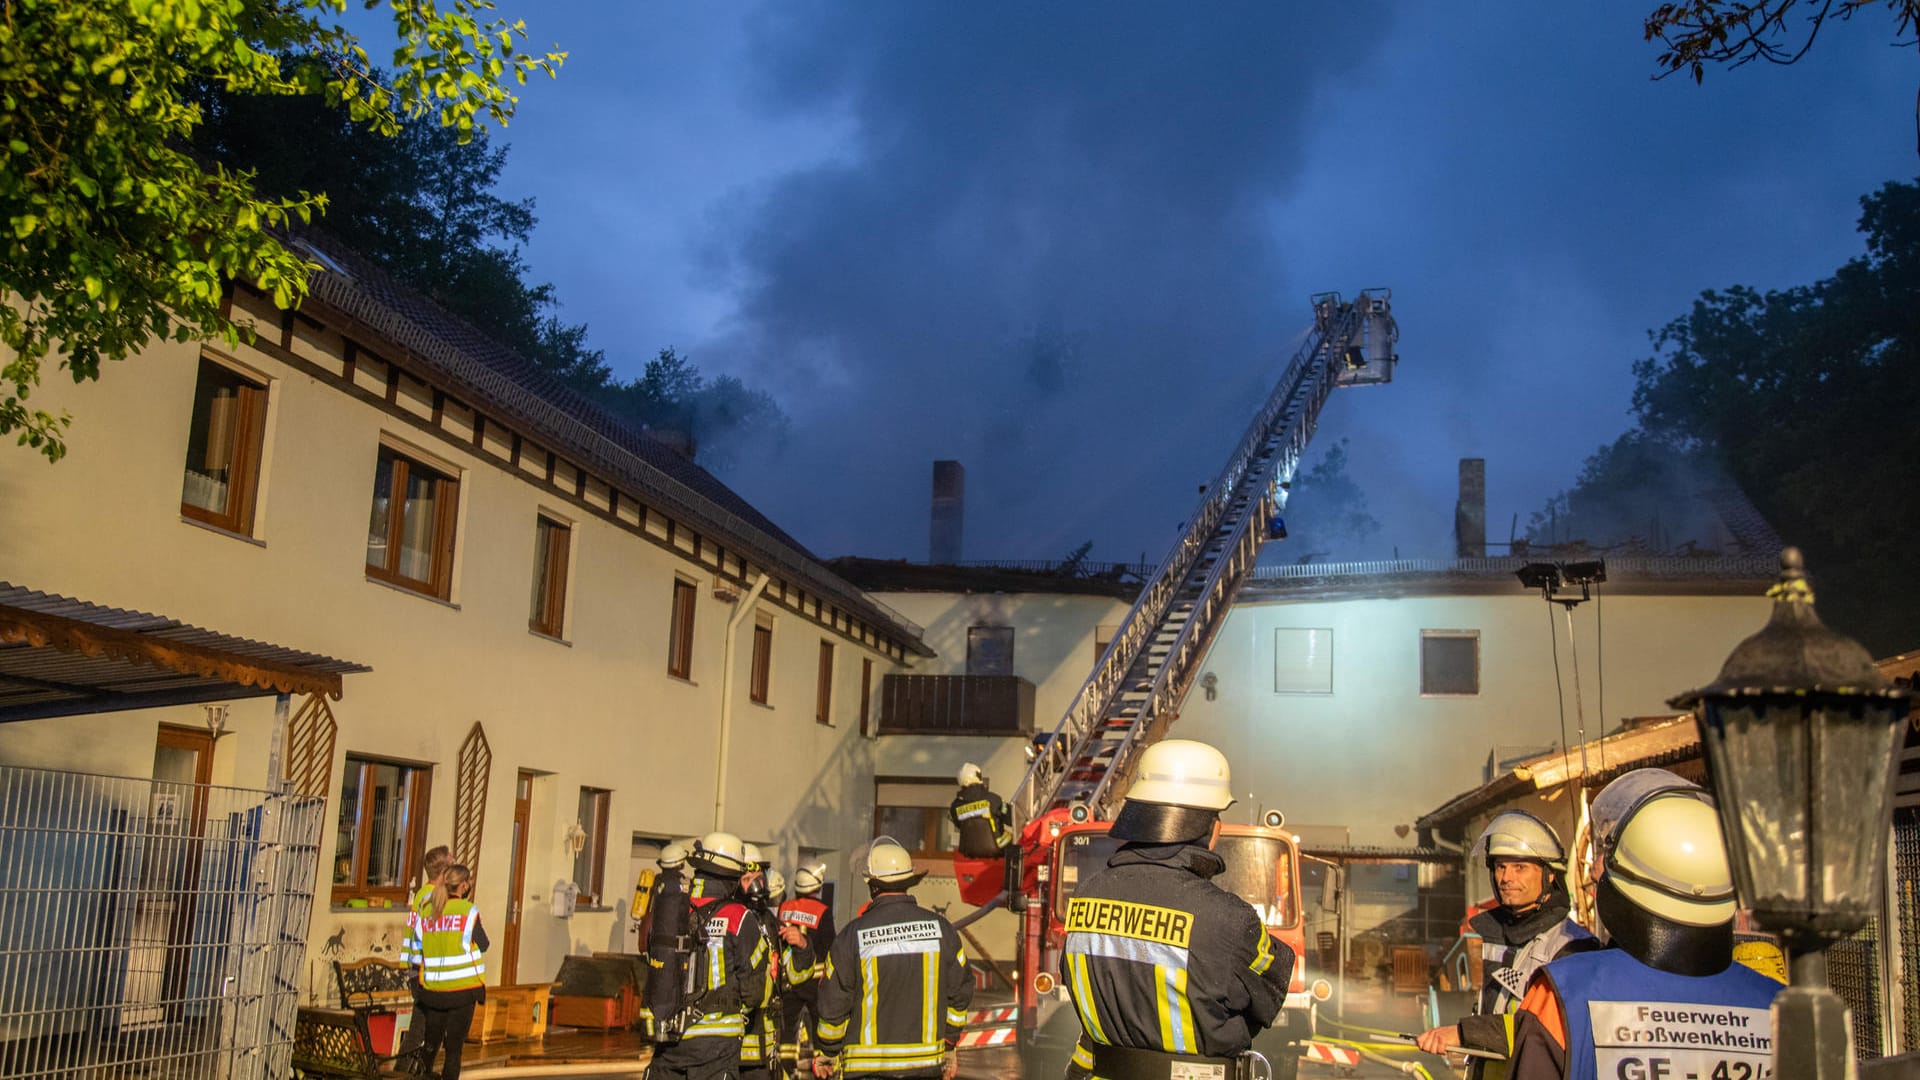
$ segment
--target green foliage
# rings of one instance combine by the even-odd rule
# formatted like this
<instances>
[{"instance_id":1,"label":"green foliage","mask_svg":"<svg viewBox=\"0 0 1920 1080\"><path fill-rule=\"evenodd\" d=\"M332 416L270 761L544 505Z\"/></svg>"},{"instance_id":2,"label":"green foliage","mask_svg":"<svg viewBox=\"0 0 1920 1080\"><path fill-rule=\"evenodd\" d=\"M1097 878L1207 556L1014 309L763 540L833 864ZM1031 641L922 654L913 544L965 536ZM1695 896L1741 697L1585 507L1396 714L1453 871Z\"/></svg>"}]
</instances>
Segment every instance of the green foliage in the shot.
<instances>
[{"instance_id":1,"label":"green foliage","mask_svg":"<svg viewBox=\"0 0 1920 1080\"><path fill-rule=\"evenodd\" d=\"M1920 457L1920 274L1920 184L1894 182L1861 200L1866 252L1812 285L1767 292L1741 287L1703 293L1688 312L1654 334L1655 354L1635 364L1638 429L1592 458L1564 504L1578 514L1583 504L1625 497L1616 490L1707 458L1717 461L1783 538L1806 549L1820 592L1822 615L1882 654L1912 648L1920 638L1920 553L1911 540L1920 533L1920 508L1910 496L1914 463Z\"/></svg>"},{"instance_id":2,"label":"green foliage","mask_svg":"<svg viewBox=\"0 0 1920 1080\"><path fill-rule=\"evenodd\" d=\"M701 461L717 468L732 464L755 437L776 448L788 432L787 420L770 397L727 375L708 383L693 364L667 348L630 384L615 379L603 351L590 346L588 326L562 322L551 284L530 284L521 251L536 224L533 200L507 201L494 192L508 149L491 144L483 130L464 142L429 118L408 120L391 139L353 122L318 99L239 96L209 85L203 95L207 119L196 133L200 153L233 169L252 170L259 191L275 195L314 189L330 196L322 224L329 233L561 382L631 423L682 436L699 448Z\"/></svg>"},{"instance_id":3,"label":"green foliage","mask_svg":"<svg viewBox=\"0 0 1920 1080\"><path fill-rule=\"evenodd\" d=\"M1535 544L1652 553L1688 550L1711 532L1705 517L1713 512L1702 500L1707 493L1734 486L1705 451L1635 429L1589 455L1572 489L1557 494L1530 517L1526 539Z\"/></svg>"},{"instance_id":4,"label":"green foliage","mask_svg":"<svg viewBox=\"0 0 1920 1080\"><path fill-rule=\"evenodd\" d=\"M78 381L99 377L102 362L124 359L155 338L239 337L220 309L226 281L249 279L288 308L305 296L310 265L273 232L325 210L327 198L304 188L264 195L250 171L207 162L188 149L207 114L202 102L209 86L233 98L311 96L382 135L397 136L409 119L431 117L458 142L468 142L486 120L505 125L518 100L509 87L538 72L556 75L565 53L523 54L524 25L486 17L488 0L387 0L396 30L392 78L383 82L356 36L327 20L345 11L345 0L6 0L0 20L0 292L0 342L13 354L1 370L0 431L58 461L70 419L28 404L50 355Z\"/></svg>"},{"instance_id":5,"label":"green foliage","mask_svg":"<svg viewBox=\"0 0 1920 1080\"><path fill-rule=\"evenodd\" d=\"M620 418L660 433L684 436L690 445L699 447L699 459L709 467L721 471L733 466L749 447L779 448L790 435L790 422L769 393L749 387L735 376L723 375L708 382L693 363L670 347L661 349L647 364L641 377L624 384L609 383L593 396Z\"/></svg>"}]
</instances>

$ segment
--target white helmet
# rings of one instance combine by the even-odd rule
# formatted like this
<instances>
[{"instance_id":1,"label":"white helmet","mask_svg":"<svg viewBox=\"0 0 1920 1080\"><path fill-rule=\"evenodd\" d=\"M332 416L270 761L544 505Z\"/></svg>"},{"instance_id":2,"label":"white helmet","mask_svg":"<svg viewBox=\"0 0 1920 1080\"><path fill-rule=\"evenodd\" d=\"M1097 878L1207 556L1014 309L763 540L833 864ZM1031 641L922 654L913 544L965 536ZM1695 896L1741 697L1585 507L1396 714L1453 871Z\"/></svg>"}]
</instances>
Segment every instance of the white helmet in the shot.
<instances>
[{"instance_id":1,"label":"white helmet","mask_svg":"<svg viewBox=\"0 0 1920 1080\"><path fill-rule=\"evenodd\" d=\"M1719 816L1710 798L1702 790L1665 790L1641 801L1622 821L1606 855L1606 877L1628 901L1654 915L1685 926L1706 927L1728 923L1735 915L1736 899Z\"/></svg>"},{"instance_id":2,"label":"white helmet","mask_svg":"<svg viewBox=\"0 0 1920 1080\"><path fill-rule=\"evenodd\" d=\"M904 847L891 837L881 836L874 840L868 849L866 876L870 882L913 885L925 876L925 872L916 870L911 856Z\"/></svg>"},{"instance_id":3,"label":"white helmet","mask_svg":"<svg viewBox=\"0 0 1920 1080\"><path fill-rule=\"evenodd\" d=\"M767 891L770 898L777 900L783 896L786 890L786 882L784 876L776 869L769 869L765 875L765 879Z\"/></svg>"},{"instance_id":4,"label":"white helmet","mask_svg":"<svg viewBox=\"0 0 1920 1080\"><path fill-rule=\"evenodd\" d=\"M818 893L823 887L826 880L827 868L825 863L816 862L799 868L795 873L793 884L797 893L801 895L812 895Z\"/></svg>"},{"instance_id":5,"label":"white helmet","mask_svg":"<svg viewBox=\"0 0 1920 1080\"><path fill-rule=\"evenodd\" d=\"M957 783L962 787L986 783L986 778L980 766L970 762L961 766L957 775Z\"/></svg>"},{"instance_id":6,"label":"white helmet","mask_svg":"<svg viewBox=\"0 0 1920 1080\"><path fill-rule=\"evenodd\" d=\"M1519 810L1511 810L1495 815L1476 841L1469 858L1477 860L1485 859L1490 867L1493 858L1515 858L1541 862L1551 870L1564 873L1566 869L1566 853L1556 831L1535 815Z\"/></svg>"},{"instance_id":7,"label":"white helmet","mask_svg":"<svg viewBox=\"0 0 1920 1080\"><path fill-rule=\"evenodd\" d=\"M1147 748L1139 758L1134 780L1126 795L1127 801L1220 812L1234 803L1231 787L1228 761L1222 753L1210 745L1196 741L1175 739L1159 742Z\"/></svg>"},{"instance_id":8,"label":"white helmet","mask_svg":"<svg viewBox=\"0 0 1920 1080\"><path fill-rule=\"evenodd\" d=\"M688 848L680 841L675 840L667 843L660 851L656 860L659 867L664 870L671 870L678 869L686 863L690 853Z\"/></svg>"},{"instance_id":9,"label":"white helmet","mask_svg":"<svg viewBox=\"0 0 1920 1080\"><path fill-rule=\"evenodd\" d=\"M746 847L738 836L726 832L716 831L705 835L696 842L688 858L698 867L725 876L737 876L751 868L751 861L747 856Z\"/></svg>"}]
</instances>

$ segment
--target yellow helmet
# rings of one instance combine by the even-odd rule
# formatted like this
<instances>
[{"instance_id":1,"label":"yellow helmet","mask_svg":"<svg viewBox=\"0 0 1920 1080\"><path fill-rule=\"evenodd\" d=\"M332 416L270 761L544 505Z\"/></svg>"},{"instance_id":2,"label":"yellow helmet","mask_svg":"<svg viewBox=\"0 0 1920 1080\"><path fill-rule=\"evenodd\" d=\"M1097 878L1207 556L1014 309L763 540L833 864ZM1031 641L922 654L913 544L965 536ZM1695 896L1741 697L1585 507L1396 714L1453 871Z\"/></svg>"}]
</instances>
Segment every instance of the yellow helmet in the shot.
<instances>
[{"instance_id":1,"label":"yellow helmet","mask_svg":"<svg viewBox=\"0 0 1920 1080\"><path fill-rule=\"evenodd\" d=\"M1662 792L1642 801L1621 823L1610 851L1606 854L1606 877L1625 898L1647 912L1681 925L1701 927L1722 925L1733 919L1737 903L1718 812L1704 791L1679 789Z\"/></svg>"},{"instance_id":2,"label":"yellow helmet","mask_svg":"<svg viewBox=\"0 0 1920 1080\"><path fill-rule=\"evenodd\" d=\"M891 837L881 836L874 840L868 849L866 876L870 882L913 885L925 876L925 872L916 870L912 857L905 848Z\"/></svg>"},{"instance_id":3,"label":"yellow helmet","mask_svg":"<svg viewBox=\"0 0 1920 1080\"><path fill-rule=\"evenodd\" d=\"M751 868L751 862L746 855L746 847L738 836L726 832L716 831L705 835L696 842L689 857L696 867L721 876L738 876Z\"/></svg>"},{"instance_id":4,"label":"yellow helmet","mask_svg":"<svg viewBox=\"0 0 1920 1080\"><path fill-rule=\"evenodd\" d=\"M802 867L796 871L793 882L796 892L802 895L813 895L822 889L826 880L827 868L825 863L816 862Z\"/></svg>"},{"instance_id":5,"label":"yellow helmet","mask_svg":"<svg viewBox=\"0 0 1920 1080\"><path fill-rule=\"evenodd\" d=\"M686 863L690 853L688 847L678 840L668 842L660 851L656 860L659 867L664 870L671 870L678 869Z\"/></svg>"},{"instance_id":6,"label":"yellow helmet","mask_svg":"<svg viewBox=\"0 0 1920 1080\"><path fill-rule=\"evenodd\" d=\"M767 891L770 898L777 900L783 896L786 890L786 884L784 876L776 869L769 869L765 875L765 879Z\"/></svg>"},{"instance_id":7,"label":"yellow helmet","mask_svg":"<svg viewBox=\"0 0 1920 1080\"><path fill-rule=\"evenodd\" d=\"M1148 747L1138 759L1133 782L1110 829L1110 835L1123 841L1156 843L1191 842L1207 836L1217 822L1219 813L1233 804L1229 768L1225 755L1210 745L1190 740L1167 740Z\"/></svg>"},{"instance_id":8,"label":"yellow helmet","mask_svg":"<svg viewBox=\"0 0 1920 1080\"><path fill-rule=\"evenodd\" d=\"M1127 802L1139 802L1220 812L1235 802L1231 790L1229 765L1225 756L1214 747L1197 741L1175 739L1156 743L1141 754L1133 782L1126 795Z\"/></svg>"},{"instance_id":9,"label":"yellow helmet","mask_svg":"<svg viewBox=\"0 0 1920 1080\"><path fill-rule=\"evenodd\" d=\"M986 778L980 766L970 762L962 765L957 775L957 783L963 787L986 782Z\"/></svg>"}]
</instances>

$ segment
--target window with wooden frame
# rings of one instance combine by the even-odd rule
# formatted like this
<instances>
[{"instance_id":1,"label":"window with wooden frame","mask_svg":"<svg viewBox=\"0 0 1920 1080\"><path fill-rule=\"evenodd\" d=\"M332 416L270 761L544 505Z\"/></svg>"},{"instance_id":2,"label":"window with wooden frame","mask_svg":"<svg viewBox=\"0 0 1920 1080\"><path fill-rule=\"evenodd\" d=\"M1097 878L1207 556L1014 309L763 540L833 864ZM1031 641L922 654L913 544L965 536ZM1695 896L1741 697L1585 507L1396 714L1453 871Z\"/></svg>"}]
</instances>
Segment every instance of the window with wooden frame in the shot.
<instances>
[{"instance_id":1,"label":"window with wooden frame","mask_svg":"<svg viewBox=\"0 0 1920 1080\"><path fill-rule=\"evenodd\" d=\"M209 358L202 357L192 406L181 505L182 516L242 535L251 535L263 444L267 399L267 386Z\"/></svg>"},{"instance_id":2,"label":"window with wooden frame","mask_svg":"<svg viewBox=\"0 0 1920 1080\"><path fill-rule=\"evenodd\" d=\"M563 637L571 538L571 526L540 514L536 524L536 544L529 627L533 632L556 638Z\"/></svg>"},{"instance_id":3,"label":"window with wooden frame","mask_svg":"<svg viewBox=\"0 0 1920 1080\"><path fill-rule=\"evenodd\" d=\"M349 753L346 758L338 807L336 844L332 880L332 901L337 905L356 899L387 900L404 907L410 884L419 877L423 856L432 768L419 764L387 760Z\"/></svg>"},{"instance_id":4,"label":"window with wooden frame","mask_svg":"<svg viewBox=\"0 0 1920 1080\"><path fill-rule=\"evenodd\" d=\"M459 483L452 475L383 444L379 449L369 524L366 573L371 578L442 599L450 597Z\"/></svg>"},{"instance_id":5,"label":"window with wooden frame","mask_svg":"<svg viewBox=\"0 0 1920 1080\"><path fill-rule=\"evenodd\" d=\"M757 614L753 635L753 644L750 677L750 700L759 704L769 704L769 694L771 653L773 641L773 627L771 617L765 614Z\"/></svg>"},{"instance_id":6,"label":"window with wooden frame","mask_svg":"<svg viewBox=\"0 0 1920 1080\"><path fill-rule=\"evenodd\" d=\"M599 906L604 900L604 873L611 791L583 786L579 790L578 823L585 833L584 841L574 860L573 881L578 891L577 903L587 906Z\"/></svg>"},{"instance_id":7,"label":"window with wooden frame","mask_svg":"<svg viewBox=\"0 0 1920 1080\"><path fill-rule=\"evenodd\" d=\"M832 726L832 687L834 667L834 643L823 639L820 643L818 663L818 678L816 700L816 720L819 724Z\"/></svg>"},{"instance_id":8,"label":"window with wooden frame","mask_svg":"<svg viewBox=\"0 0 1920 1080\"><path fill-rule=\"evenodd\" d=\"M671 676L687 679L691 676L696 589L693 583L676 577L673 584L669 653L667 669Z\"/></svg>"},{"instance_id":9,"label":"window with wooden frame","mask_svg":"<svg viewBox=\"0 0 1920 1080\"><path fill-rule=\"evenodd\" d=\"M930 779L898 777L876 779L874 837L888 836L900 843L915 858L944 859L953 857L958 845L958 832L948 815L954 788L950 778Z\"/></svg>"}]
</instances>

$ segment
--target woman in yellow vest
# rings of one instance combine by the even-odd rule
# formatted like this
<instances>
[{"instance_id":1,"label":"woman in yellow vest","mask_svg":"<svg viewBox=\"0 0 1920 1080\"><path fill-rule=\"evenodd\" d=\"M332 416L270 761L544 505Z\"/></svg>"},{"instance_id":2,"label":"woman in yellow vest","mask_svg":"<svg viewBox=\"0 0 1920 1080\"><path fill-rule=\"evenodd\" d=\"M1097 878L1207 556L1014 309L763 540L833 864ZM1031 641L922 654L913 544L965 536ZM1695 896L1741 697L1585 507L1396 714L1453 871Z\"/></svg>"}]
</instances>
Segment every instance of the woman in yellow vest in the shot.
<instances>
[{"instance_id":1,"label":"woman in yellow vest","mask_svg":"<svg viewBox=\"0 0 1920 1080\"><path fill-rule=\"evenodd\" d=\"M421 954L421 988L419 1002L425 1029L425 1041L420 1050L420 1073L430 1073L436 1051L445 1046L442 1080L459 1080L462 1050L477 1004L485 998L483 954L490 944L472 899L472 872L464 865L454 864L419 911Z\"/></svg>"}]
</instances>

